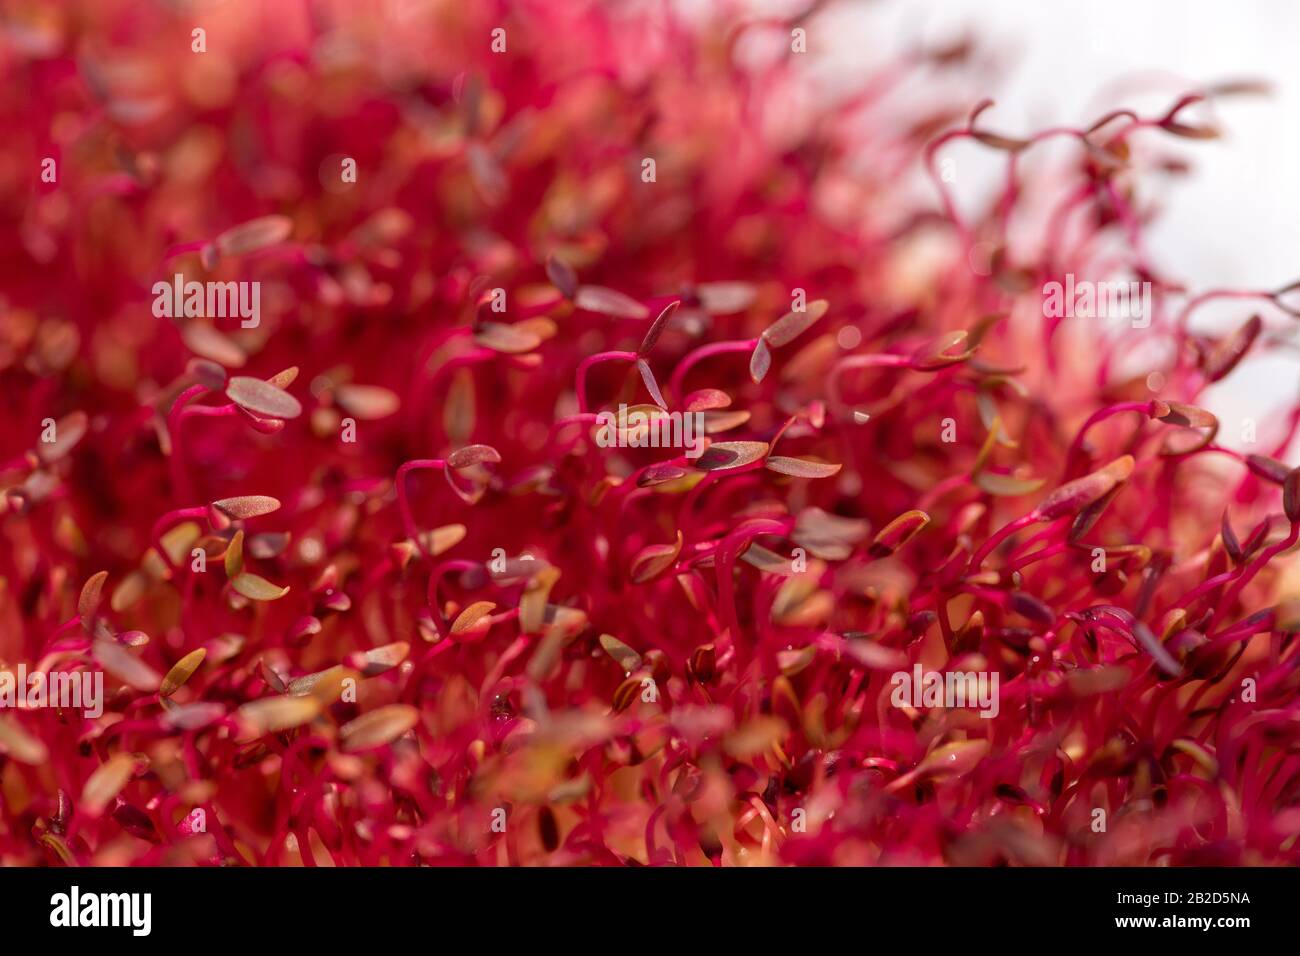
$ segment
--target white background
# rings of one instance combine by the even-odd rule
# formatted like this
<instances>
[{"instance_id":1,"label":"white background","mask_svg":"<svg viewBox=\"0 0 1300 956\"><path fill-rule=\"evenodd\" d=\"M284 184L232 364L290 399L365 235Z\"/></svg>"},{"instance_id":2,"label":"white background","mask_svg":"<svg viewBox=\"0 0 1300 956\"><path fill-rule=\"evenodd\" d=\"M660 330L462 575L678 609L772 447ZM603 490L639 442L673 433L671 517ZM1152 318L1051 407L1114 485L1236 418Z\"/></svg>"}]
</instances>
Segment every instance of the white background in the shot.
<instances>
[{"instance_id":1,"label":"white background","mask_svg":"<svg viewBox=\"0 0 1300 956\"><path fill-rule=\"evenodd\" d=\"M1182 93L1223 80L1262 79L1273 84L1272 96L1223 99L1212 115L1225 134L1219 141L1179 143L1178 152L1192 163L1192 173L1162 194L1163 213L1147 234L1156 265L1197 291L1214 287L1275 288L1300 279L1300 2L1281 0L882 0L840 6L832 16L834 29L816 31L838 63L850 71L923 40L942 41L967 32L1004 56L1005 71L989 78L990 89L969 89L971 103L990 95L997 105L980 119L989 128L1015 136L1051 124L1087 124L1108 109L1126 105L1157 116ZM1206 403L1225 419L1221 442L1244 448L1229 423L1248 415L1257 419L1262 436L1283 408L1300 399L1300 351L1286 350L1277 355L1249 361L1206 396ZM1270 332L1295 341L1300 321L1272 318ZM1155 97L1126 93L1125 80L1161 90ZM1233 325L1245 317L1239 304L1234 313L1204 318ZM1300 445L1293 445L1288 461L1300 464Z\"/></svg>"}]
</instances>

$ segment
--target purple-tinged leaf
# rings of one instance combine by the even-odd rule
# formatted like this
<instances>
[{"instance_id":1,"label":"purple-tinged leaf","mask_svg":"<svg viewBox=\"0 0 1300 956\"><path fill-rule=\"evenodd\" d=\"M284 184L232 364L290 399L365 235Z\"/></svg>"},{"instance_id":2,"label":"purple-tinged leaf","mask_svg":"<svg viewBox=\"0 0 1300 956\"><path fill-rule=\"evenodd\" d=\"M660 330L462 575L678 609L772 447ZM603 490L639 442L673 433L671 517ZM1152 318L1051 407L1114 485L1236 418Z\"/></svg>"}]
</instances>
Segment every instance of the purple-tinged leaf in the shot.
<instances>
[{"instance_id":1,"label":"purple-tinged leaf","mask_svg":"<svg viewBox=\"0 0 1300 956\"><path fill-rule=\"evenodd\" d=\"M212 502L212 507L229 518L236 520L244 520L272 513L279 509L281 505L278 499L268 496L252 495L227 498Z\"/></svg>"},{"instance_id":2,"label":"purple-tinged leaf","mask_svg":"<svg viewBox=\"0 0 1300 956\"><path fill-rule=\"evenodd\" d=\"M1079 540L1090 531L1119 492L1121 486L1118 485L1079 511L1072 524L1067 539L1072 542Z\"/></svg>"},{"instance_id":3,"label":"purple-tinged leaf","mask_svg":"<svg viewBox=\"0 0 1300 956\"><path fill-rule=\"evenodd\" d=\"M81 621L82 627L89 632L102 599L102 590L108 575L108 571L100 571L91 576L86 582L81 590L78 602L78 611Z\"/></svg>"},{"instance_id":4,"label":"purple-tinged leaf","mask_svg":"<svg viewBox=\"0 0 1300 956\"><path fill-rule=\"evenodd\" d=\"M638 356L647 356L658 341L672 316L680 304L677 300L668 304L654 321L646 333L638 350Z\"/></svg>"},{"instance_id":5,"label":"purple-tinged leaf","mask_svg":"<svg viewBox=\"0 0 1300 956\"><path fill-rule=\"evenodd\" d=\"M773 348L779 348L792 341L826 314L830 304L825 300L819 299L809 303L804 311L794 311L788 312L767 328L760 338Z\"/></svg>"},{"instance_id":6,"label":"purple-tinged leaf","mask_svg":"<svg viewBox=\"0 0 1300 956\"><path fill-rule=\"evenodd\" d=\"M343 681L354 673L340 664L317 672L310 673L293 679L287 687L287 692L294 696L310 696L321 704L336 698L336 691L343 686Z\"/></svg>"},{"instance_id":7,"label":"purple-tinged leaf","mask_svg":"<svg viewBox=\"0 0 1300 956\"><path fill-rule=\"evenodd\" d=\"M826 560L843 560L851 554L854 545L866 537L870 528L868 521L831 514L813 505L800 512L791 536L795 543L807 549L810 554Z\"/></svg>"},{"instance_id":8,"label":"purple-tinged leaf","mask_svg":"<svg viewBox=\"0 0 1300 956\"><path fill-rule=\"evenodd\" d=\"M751 378L756 384L761 383L770 370L772 358L766 339L759 337L751 356L750 365L750 372Z\"/></svg>"},{"instance_id":9,"label":"purple-tinged leaf","mask_svg":"<svg viewBox=\"0 0 1300 956\"><path fill-rule=\"evenodd\" d=\"M111 813L113 820L127 833L136 838L153 842L157 842L158 836L157 831L150 816L134 805L119 800Z\"/></svg>"},{"instance_id":10,"label":"purple-tinged leaf","mask_svg":"<svg viewBox=\"0 0 1300 956\"><path fill-rule=\"evenodd\" d=\"M1031 594L1019 591L1012 591L1007 602L1011 610L1045 627L1050 627L1054 625L1057 616L1050 606Z\"/></svg>"},{"instance_id":11,"label":"purple-tinged leaf","mask_svg":"<svg viewBox=\"0 0 1300 956\"><path fill-rule=\"evenodd\" d=\"M1182 669L1178 662L1173 658L1147 626L1142 621L1135 621L1133 625L1133 634L1141 646L1149 653L1159 666L1172 676L1181 675Z\"/></svg>"},{"instance_id":12,"label":"purple-tinged leaf","mask_svg":"<svg viewBox=\"0 0 1300 956\"><path fill-rule=\"evenodd\" d=\"M475 444L454 451L446 459L448 465L452 468L459 470L468 468L483 463L498 463L502 460L496 449L490 446L481 444Z\"/></svg>"},{"instance_id":13,"label":"purple-tinged leaf","mask_svg":"<svg viewBox=\"0 0 1300 956\"><path fill-rule=\"evenodd\" d=\"M753 284L739 281L731 282L712 282L700 283L694 288L704 310L709 313L717 315L731 314L742 311L750 307L756 299L757 289Z\"/></svg>"},{"instance_id":14,"label":"purple-tinged leaf","mask_svg":"<svg viewBox=\"0 0 1300 956\"><path fill-rule=\"evenodd\" d=\"M636 366L649 393L658 407L666 410L667 407L654 375L648 363L643 358L637 358Z\"/></svg>"},{"instance_id":15,"label":"purple-tinged leaf","mask_svg":"<svg viewBox=\"0 0 1300 956\"><path fill-rule=\"evenodd\" d=\"M272 246L281 242L288 238L292 232L293 223L288 217L281 215L270 215L246 222L227 230L216 237L213 244L222 256L238 256Z\"/></svg>"},{"instance_id":16,"label":"purple-tinged leaf","mask_svg":"<svg viewBox=\"0 0 1300 956\"><path fill-rule=\"evenodd\" d=\"M878 532L868 549L873 557L882 558L894 553L930 523L930 516L921 510L910 510L898 516Z\"/></svg>"},{"instance_id":17,"label":"purple-tinged leaf","mask_svg":"<svg viewBox=\"0 0 1300 956\"><path fill-rule=\"evenodd\" d=\"M1034 514L1039 521L1050 521L1077 512L1106 494L1129 477L1134 469L1135 461L1131 455L1125 455L1113 461L1101 469L1062 485L1046 497L1035 510Z\"/></svg>"},{"instance_id":18,"label":"purple-tinged leaf","mask_svg":"<svg viewBox=\"0 0 1300 956\"><path fill-rule=\"evenodd\" d=\"M226 387L226 395L240 407L257 415L275 419L290 419L298 417L302 412L302 407L296 398L277 386L261 379L243 376L235 376L230 379Z\"/></svg>"},{"instance_id":19,"label":"purple-tinged leaf","mask_svg":"<svg viewBox=\"0 0 1300 956\"><path fill-rule=\"evenodd\" d=\"M1291 469L1285 464L1268 456L1253 454L1246 457L1246 462L1249 469L1256 476L1279 485L1284 482Z\"/></svg>"},{"instance_id":20,"label":"purple-tinged leaf","mask_svg":"<svg viewBox=\"0 0 1300 956\"><path fill-rule=\"evenodd\" d=\"M348 414L360 420L378 420L391 416L399 410L401 402L397 394L384 387L368 385L344 384L334 390L334 398L338 405Z\"/></svg>"},{"instance_id":21,"label":"purple-tinged leaf","mask_svg":"<svg viewBox=\"0 0 1300 956\"><path fill-rule=\"evenodd\" d=\"M955 352L952 350L967 342L969 333L965 330L955 330L938 337L914 352L911 363L912 368L924 371L935 371L967 360L973 353L973 348Z\"/></svg>"},{"instance_id":22,"label":"purple-tinged leaf","mask_svg":"<svg viewBox=\"0 0 1300 956\"><path fill-rule=\"evenodd\" d=\"M683 536L679 529L675 542L671 544L650 545L642 549L632 560L629 576L633 584L641 584L649 582L663 573L676 561L683 545Z\"/></svg>"},{"instance_id":23,"label":"purple-tinged leaf","mask_svg":"<svg viewBox=\"0 0 1300 956\"><path fill-rule=\"evenodd\" d=\"M1208 126L1196 126L1180 123L1171 119L1166 119L1157 124L1166 132L1184 138L1204 140L1219 138L1221 134L1218 130Z\"/></svg>"},{"instance_id":24,"label":"purple-tinged leaf","mask_svg":"<svg viewBox=\"0 0 1300 956\"><path fill-rule=\"evenodd\" d=\"M1259 315L1254 315L1232 333L1221 340L1204 359L1204 371L1209 382L1219 381L1231 373L1246 355L1263 328L1262 320Z\"/></svg>"},{"instance_id":25,"label":"purple-tinged leaf","mask_svg":"<svg viewBox=\"0 0 1300 956\"><path fill-rule=\"evenodd\" d=\"M573 299L578 289L578 279L572 268L562 260L554 256L549 256L546 261L545 268L549 280L560 292L565 298Z\"/></svg>"},{"instance_id":26,"label":"purple-tinged leaf","mask_svg":"<svg viewBox=\"0 0 1300 956\"><path fill-rule=\"evenodd\" d=\"M365 677L377 676L395 668L405 660L409 652L409 643L402 641L392 643L349 655L346 661L347 666L359 672Z\"/></svg>"},{"instance_id":27,"label":"purple-tinged leaf","mask_svg":"<svg viewBox=\"0 0 1300 956\"><path fill-rule=\"evenodd\" d=\"M1229 511L1225 509L1221 521L1221 537L1225 549L1235 564L1240 564L1243 556L1241 546L1230 521Z\"/></svg>"},{"instance_id":28,"label":"purple-tinged leaf","mask_svg":"<svg viewBox=\"0 0 1300 956\"><path fill-rule=\"evenodd\" d=\"M1164 457L1171 457L1192 454L1209 445L1216 436L1219 426L1218 419L1203 410L1195 409L1199 414L1192 419L1198 424L1184 426L1180 423L1186 417L1181 412L1174 410L1162 420L1177 427L1175 431L1166 436L1159 450L1159 454Z\"/></svg>"},{"instance_id":29,"label":"purple-tinged leaf","mask_svg":"<svg viewBox=\"0 0 1300 956\"><path fill-rule=\"evenodd\" d=\"M807 457L769 456L764 464L767 469L779 473L801 478L823 478L830 477L838 473L843 468L841 464L827 462Z\"/></svg>"},{"instance_id":30,"label":"purple-tinged leaf","mask_svg":"<svg viewBox=\"0 0 1300 956\"><path fill-rule=\"evenodd\" d=\"M105 670L127 685L141 692L152 693L157 691L161 683L160 675L130 651L115 641L107 640L96 640L93 646L93 654Z\"/></svg>"},{"instance_id":31,"label":"purple-tinged leaf","mask_svg":"<svg viewBox=\"0 0 1300 956\"><path fill-rule=\"evenodd\" d=\"M778 574L787 577L794 574L792 559L772 551L752 541L740 556L742 560L761 571Z\"/></svg>"},{"instance_id":32,"label":"purple-tinged leaf","mask_svg":"<svg viewBox=\"0 0 1300 956\"><path fill-rule=\"evenodd\" d=\"M649 466L643 470L636 479L637 487L649 487L679 479L689 474L686 470L671 463L664 462Z\"/></svg>"},{"instance_id":33,"label":"purple-tinged leaf","mask_svg":"<svg viewBox=\"0 0 1300 956\"><path fill-rule=\"evenodd\" d=\"M478 344L497 352L505 354L520 354L534 351L541 343L541 338L529 328L521 328L522 323L515 325L492 322L485 322L474 331L474 339Z\"/></svg>"},{"instance_id":34,"label":"purple-tinged leaf","mask_svg":"<svg viewBox=\"0 0 1300 956\"><path fill-rule=\"evenodd\" d=\"M228 377L224 368L216 362L200 358L191 360L187 364L187 374L197 383L214 392L224 392Z\"/></svg>"},{"instance_id":35,"label":"purple-tinged leaf","mask_svg":"<svg viewBox=\"0 0 1300 956\"><path fill-rule=\"evenodd\" d=\"M339 731L342 751L349 753L354 753L388 745L419 724L420 712L416 707L405 704L390 704L362 715L343 725Z\"/></svg>"},{"instance_id":36,"label":"purple-tinged leaf","mask_svg":"<svg viewBox=\"0 0 1300 956\"><path fill-rule=\"evenodd\" d=\"M1172 425L1194 428L1218 428L1218 418L1211 413L1197 406L1176 402L1165 402L1168 410L1165 414L1158 416L1159 420Z\"/></svg>"},{"instance_id":37,"label":"purple-tinged leaf","mask_svg":"<svg viewBox=\"0 0 1300 956\"><path fill-rule=\"evenodd\" d=\"M459 499L470 505L476 504L482 497L486 490L486 484L470 480L463 486L457 477L458 471L455 467L449 467L442 470L445 481Z\"/></svg>"},{"instance_id":38,"label":"purple-tinged leaf","mask_svg":"<svg viewBox=\"0 0 1300 956\"><path fill-rule=\"evenodd\" d=\"M643 319L649 316L648 308L625 294L603 286L584 285L578 287L573 297L574 304L581 309L620 318L635 319Z\"/></svg>"},{"instance_id":39,"label":"purple-tinged leaf","mask_svg":"<svg viewBox=\"0 0 1300 956\"><path fill-rule=\"evenodd\" d=\"M738 468L761 460L769 450L767 443L758 441L715 442L694 462L694 466L701 470L708 471Z\"/></svg>"},{"instance_id":40,"label":"purple-tinged leaf","mask_svg":"<svg viewBox=\"0 0 1300 956\"><path fill-rule=\"evenodd\" d=\"M971 136L979 142L992 148L1014 153L1021 151L1031 144L1029 140L1004 136L1000 134L985 131L971 130Z\"/></svg>"},{"instance_id":41,"label":"purple-tinged leaf","mask_svg":"<svg viewBox=\"0 0 1300 956\"><path fill-rule=\"evenodd\" d=\"M729 407L732 400L726 392L712 388L706 388L690 393L683 402L684 410L688 412L707 411Z\"/></svg>"},{"instance_id":42,"label":"purple-tinged leaf","mask_svg":"<svg viewBox=\"0 0 1300 956\"><path fill-rule=\"evenodd\" d=\"M1270 514L1265 516L1255 527L1242 545L1243 557L1248 560L1263 547L1272 533L1276 517Z\"/></svg>"},{"instance_id":43,"label":"purple-tinged leaf","mask_svg":"<svg viewBox=\"0 0 1300 956\"><path fill-rule=\"evenodd\" d=\"M263 658L260 662L260 670L262 678L269 687L277 694L284 694L287 690L287 686L283 676L267 659Z\"/></svg>"}]
</instances>

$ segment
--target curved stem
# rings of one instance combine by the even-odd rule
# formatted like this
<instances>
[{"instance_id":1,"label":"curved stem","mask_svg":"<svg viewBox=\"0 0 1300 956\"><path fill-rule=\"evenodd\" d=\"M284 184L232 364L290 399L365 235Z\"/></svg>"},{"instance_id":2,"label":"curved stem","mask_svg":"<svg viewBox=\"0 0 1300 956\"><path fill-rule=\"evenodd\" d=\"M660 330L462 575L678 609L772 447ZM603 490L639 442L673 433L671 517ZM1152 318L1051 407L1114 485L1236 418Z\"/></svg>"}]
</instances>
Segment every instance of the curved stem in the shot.
<instances>
[{"instance_id":1,"label":"curved stem","mask_svg":"<svg viewBox=\"0 0 1300 956\"><path fill-rule=\"evenodd\" d=\"M210 516L208 506L197 506L188 508L178 509L168 512L160 517L154 524L150 534L151 543L157 550L165 566L170 569L175 569L161 539L165 530L177 524L182 520L195 519L205 519Z\"/></svg>"},{"instance_id":2,"label":"curved stem","mask_svg":"<svg viewBox=\"0 0 1300 956\"><path fill-rule=\"evenodd\" d=\"M1150 416L1151 402L1132 401L1120 403L1102 408L1092 414L1079 429L1067 453L1066 462L1072 461L1082 445L1086 433L1094 426L1102 421L1115 415L1127 412L1135 412Z\"/></svg>"},{"instance_id":3,"label":"curved stem","mask_svg":"<svg viewBox=\"0 0 1300 956\"><path fill-rule=\"evenodd\" d=\"M1277 555L1293 547L1300 538L1300 522L1292 522L1290 531L1286 538L1265 550L1243 570L1235 583L1216 604L1209 623L1206 628L1207 632L1211 629L1221 613L1232 606L1241 592L1258 573Z\"/></svg>"},{"instance_id":4,"label":"curved stem","mask_svg":"<svg viewBox=\"0 0 1300 956\"><path fill-rule=\"evenodd\" d=\"M185 389L172 404L167 417L167 429L171 447L170 463L175 491L178 497L190 497L188 477L185 470L182 436L182 413L189 402L208 391L205 386L196 384Z\"/></svg>"},{"instance_id":5,"label":"curved stem","mask_svg":"<svg viewBox=\"0 0 1300 956\"><path fill-rule=\"evenodd\" d=\"M878 367L898 368L909 367L913 360L906 356L890 353L871 353L867 354L849 356L836 363L830 371L827 382L827 392L831 407L840 410L845 406L840 387L840 380L846 372L858 369Z\"/></svg>"},{"instance_id":6,"label":"curved stem","mask_svg":"<svg viewBox=\"0 0 1300 956\"><path fill-rule=\"evenodd\" d=\"M585 358L579 363L575 375L575 388L578 400L580 414L589 412L589 406L586 393L586 378L591 367L600 362L620 360L634 363L637 359L637 354L633 352L621 351L609 351L592 355Z\"/></svg>"},{"instance_id":7,"label":"curved stem","mask_svg":"<svg viewBox=\"0 0 1300 956\"><path fill-rule=\"evenodd\" d=\"M716 355L740 353L751 353L758 343L758 338L743 340L732 340L707 344L694 349L679 362L670 379L670 389L675 400L679 401L684 397L682 386L688 372L701 361Z\"/></svg>"},{"instance_id":8,"label":"curved stem","mask_svg":"<svg viewBox=\"0 0 1300 956\"><path fill-rule=\"evenodd\" d=\"M971 572L977 572L985 558L1001 543L1015 533L1040 521L1036 514L1030 513L1005 525L986 540L973 555L969 567Z\"/></svg>"},{"instance_id":9,"label":"curved stem","mask_svg":"<svg viewBox=\"0 0 1300 956\"><path fill-rule=\"evenodd\" d=\"M445 470L445 460L441 459L409 460L400 466L395 477L396 493L401 517L405 532L415 543L423 556L428 557L414 521L405 487L406 476L411 472L417 470Z\"/></svg>"}]
</instances>

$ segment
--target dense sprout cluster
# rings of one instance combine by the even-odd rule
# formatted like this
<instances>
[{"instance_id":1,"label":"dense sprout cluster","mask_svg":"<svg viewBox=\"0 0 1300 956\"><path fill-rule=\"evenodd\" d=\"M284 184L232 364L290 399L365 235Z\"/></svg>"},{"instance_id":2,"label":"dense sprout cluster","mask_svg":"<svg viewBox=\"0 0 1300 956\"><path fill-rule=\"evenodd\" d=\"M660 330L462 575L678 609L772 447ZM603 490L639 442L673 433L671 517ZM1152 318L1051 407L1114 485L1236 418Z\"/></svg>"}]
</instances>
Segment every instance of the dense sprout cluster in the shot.
<instances>
[{"instance_id":1,"label":"dense sprout cluster","mask_svg":"<svg viewBox=\"0 0 1300 956\"><path fill-rule=\"evenodd\" d=\"M1197 109L1242 85L1199 90L1153 115L1118 110L1091 126L1012 138L950 90L981 83L982 65L970 44L906 52L855 86L832 89L799 46L827 11L754 21L723 8L687 19L666 5L581 2L187 5L106 0L12 15L2 23L0 266L0 667L106 675L103 714L47 705L0 711L0 862L7 864L1264 864L1295 861L1300 808L1297 613L1283 568L1300 531L1297 475L1282 463L1300 408L1262 432L1256 455L1224 448L1201 394L1292 317L1287 290L1202 292L1153 264L1143 246L1145 180L1179 171L1188 141L1215 135ZM1069 278L1150 282L1152 314L1144 326L1048 316L1044 285ZM915 669L997 675L997 712L894 701L894 675ZM154 284L259 283L259 321L158 309ZM700 457L646 444L644 426L602 431L599 415L626 404L646 417L699 413L709 443ZM972 145L1005 161L1005 188L972 214L945 160ZM1215 339L1193 331L1196 309L1214 299L1240 306L1237 331Z\"/></svg>"}]
</instances>

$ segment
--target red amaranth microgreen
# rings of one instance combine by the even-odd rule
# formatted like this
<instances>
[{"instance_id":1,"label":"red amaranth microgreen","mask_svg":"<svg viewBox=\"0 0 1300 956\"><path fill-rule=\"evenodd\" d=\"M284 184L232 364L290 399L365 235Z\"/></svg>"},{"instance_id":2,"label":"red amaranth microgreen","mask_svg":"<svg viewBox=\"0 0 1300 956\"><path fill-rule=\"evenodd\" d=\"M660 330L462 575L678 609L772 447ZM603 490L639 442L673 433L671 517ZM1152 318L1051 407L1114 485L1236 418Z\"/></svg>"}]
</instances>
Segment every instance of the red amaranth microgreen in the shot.
<instances>
[{"instance_id":1,"label":"red amaranth microgreen","mask_svg":"<svg viewBox=\"0 0 1300 956\"><path fill-rule=\"evenodd\" d=\"M1261 419L1256 447L1232 444L1214 390L1244 383L1300 313L1297 281L1261 289L1193 288L1147 250L1150 173L1181 169L1231 112L1200 110L1259 88L1234 82L1191 91L1151 114L1118 106L1090 125L1000 131L992 102L954 103L943 76L984 84L972 43L889 61L858 94L827 99L803 57L752 60L739 37L789 42L786 21L590 4L424 4L395 16L380 4L337 10L326 31L273 6L229 18L230 43L201 63L172 41L185 17L146 0L126 0L45 25L49 48L0 91L14 169L40 169L49 116L63 145L59 179L6 206L0 382L9 407L0 443L0 668L104 677L103 713L42 706L0 712L0 863L66 865L1093 865L1296 864L1300 765L1294 750L1300 619L1293 562L1300 536L1300 472L1291 465L1300 402ZM1047 283L1121 277L1149 284L1151 312L1126 328L1048 312ZM146 291L177 274L199 283L260 283L261 321L191 309L155 317ZM899 679L919 671L996 680L996 709L894 699ZM945 169L957 142L1003 163L1002 184L981 204ZM703 424L698 455L656 430L686 415ZM104 37L132 36L132 70L104 69ZM1209 307L1233 313L1226 333L1200 331ZM644 420L607 429L606 409L621 407ZM481 42L508 21L508 54Z\"/></svg>"}]
</instances>

